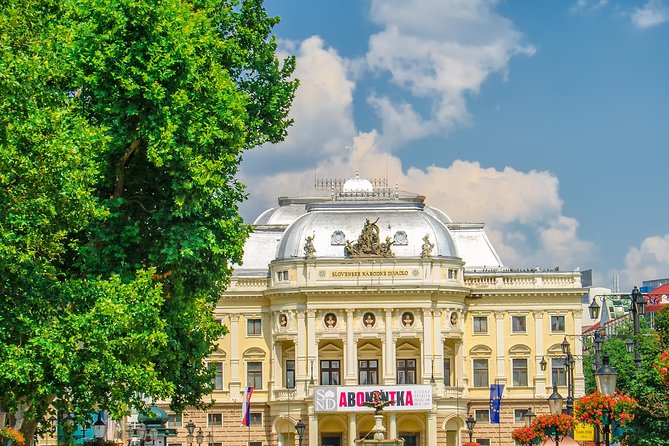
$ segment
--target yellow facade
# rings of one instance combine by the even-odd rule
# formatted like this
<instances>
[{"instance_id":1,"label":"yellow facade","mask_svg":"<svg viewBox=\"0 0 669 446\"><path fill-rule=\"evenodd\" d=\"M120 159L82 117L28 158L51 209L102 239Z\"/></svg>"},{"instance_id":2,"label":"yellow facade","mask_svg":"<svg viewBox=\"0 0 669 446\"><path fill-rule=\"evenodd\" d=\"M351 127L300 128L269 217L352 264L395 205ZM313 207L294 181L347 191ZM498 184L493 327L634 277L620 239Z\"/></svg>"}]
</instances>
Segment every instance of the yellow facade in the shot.
<instances>
[{"instance_id":1,"label":"yellow facade","mask_svg":"<svg viewBox=\"0 0 669 446\"><path fill-rule=\"evenodd\" d=\"M271 259L264 274L235 274L214 313L229 330L210 361L220 367L213 405L207 412L190 411L175 419L179 434L171 443L187 445L185 425L190 420L203 429L205 443L231 445L298 445L294 425L299 419L306 423L304 446L351 446L373 428L373 411L340 407L327 409L318 398L330 389L404 389L431 392L429 404L418 408L389 406L384 412L388 436L404 436L406 445L439 445L458 446L469 439L464 422L469 413L478 418L473 437L483 445L513 445L510 432L523 424L522 413L530 406L535 413L548 412L546 401L556 378L561 395L567 395L560 345L566 336L575 352L580 352L581 306L582 291L579 272L551 270L469 267L463 256L426 252L424 245L435 238L424 238L422 255L391 256L318 256L325 246L298 245L305 255ZM504 384L500 425L487 422L491 384ZM373 211L377 201L356 204L356 211L379 222L380 232L395 230ZM252 424L249 428L240 425L244 388L254 385L251 401ZM579 360L574 369L574 387L576 398L584 393L583 369ZM256 230L276 231L277 240L288 236L269 225ZM326 227L327 237L333 232L332 245L337 241L331 227ZM540 370L542 357L548 362L547 371ZM325 238L312 228L314 241Z\"/></svg>"}]
</instances>

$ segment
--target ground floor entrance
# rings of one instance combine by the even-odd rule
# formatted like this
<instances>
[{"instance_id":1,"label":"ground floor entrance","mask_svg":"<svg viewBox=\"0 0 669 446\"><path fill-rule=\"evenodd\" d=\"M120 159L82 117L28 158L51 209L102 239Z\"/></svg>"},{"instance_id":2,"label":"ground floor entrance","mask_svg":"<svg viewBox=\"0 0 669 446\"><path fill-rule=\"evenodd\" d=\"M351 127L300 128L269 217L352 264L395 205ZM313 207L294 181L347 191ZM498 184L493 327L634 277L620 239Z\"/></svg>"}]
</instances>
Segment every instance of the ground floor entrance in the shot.
<instances>
[{"instance_id":1,"label":"ground floor entrance","mask_svg":"<svg viewBox=\"0 0 669 446\"><path fill-rule=\"evenodd\" d=\"M341 437L340 435L327 434L323 434L321 438L321 442L322 446L342 446Z\"/></svg>"}]
</instances>

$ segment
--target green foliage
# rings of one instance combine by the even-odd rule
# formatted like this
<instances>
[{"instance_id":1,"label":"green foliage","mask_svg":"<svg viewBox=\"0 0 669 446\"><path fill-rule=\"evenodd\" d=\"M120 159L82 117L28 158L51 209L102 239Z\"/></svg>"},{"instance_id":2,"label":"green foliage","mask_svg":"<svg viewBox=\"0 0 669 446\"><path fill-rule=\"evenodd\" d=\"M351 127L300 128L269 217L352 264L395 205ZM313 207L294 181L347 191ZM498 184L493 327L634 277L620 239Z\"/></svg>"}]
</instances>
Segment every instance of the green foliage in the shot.
<instances>
[{"instance_id":1,"label":"green foliage","mask_svg":"<svg viewBox=\"0 0 669 446\"><path fill-rule=\"evenodd\" d=\"M16 0L0 4L0 197L0 403L16 411L22 405L29 421L42 423L50 407L76 414L82 423L96 404L117 416L143 404L141 397L170 398L175 410L202 405L202 396L210 391L212 374L203 361L225 330L211 313L229 278L233 263L239 263L248 229L238 214L238 203L245 198L244 186L235 179L242 152L260 144L282 140L291 121L286 117L298 82L291 80L295 59L278 60L272 28L278 20L267 16L260 0Z\"/></svg>"},{"instance_id":2,"label":"green foliage","mask_svg":"<svg viewBox=\"0 0 669 446\"><path fill-rule=\"evenodd\" d=\"M634 355L626 352L625 341L633 336L633 328L631 322L622 325L616 333L619 337L608 336L603 344L603 351L610 356L610 364L618 373L617 387L624 393L636 399L639 403L635 419L628 425L629 443L641 446L647 446L661 444L668 444L666 440L669 436L669 388L663 384L661 377L653 365L662 352L664 342L662 338L667 335L664 328L669 312L665 309L655 315L655 331L649 331L643 319L641 333L636 340L641 353L642 364L639 369L634 362Z\"/></svg>"}]
</instances>

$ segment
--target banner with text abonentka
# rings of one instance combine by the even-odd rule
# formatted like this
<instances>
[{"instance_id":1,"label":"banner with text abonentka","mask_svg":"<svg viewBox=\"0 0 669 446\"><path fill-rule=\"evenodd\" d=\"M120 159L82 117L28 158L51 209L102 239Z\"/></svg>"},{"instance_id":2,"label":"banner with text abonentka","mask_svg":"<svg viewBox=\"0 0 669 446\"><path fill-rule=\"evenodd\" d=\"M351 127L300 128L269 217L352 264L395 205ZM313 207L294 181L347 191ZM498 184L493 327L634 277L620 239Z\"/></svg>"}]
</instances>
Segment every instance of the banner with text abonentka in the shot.
<instances>
[{"instance_id":1,"label":"banner with text abonentka","mask_svg":"<svg viewBox=\"0 0 669 446\"><path fill-rule=\"evenodd\" d=\"M399 385L395 386L319 386L315 388L314 395L315 412L347 412L368 411L372 409L363 404L372 401L374 391L381 391L383 401L395 401L395 404L391 404L385 407L384 411L405 411L428 410L432 409L432 387L428 385Z\"/></svg>"}]
</instances>

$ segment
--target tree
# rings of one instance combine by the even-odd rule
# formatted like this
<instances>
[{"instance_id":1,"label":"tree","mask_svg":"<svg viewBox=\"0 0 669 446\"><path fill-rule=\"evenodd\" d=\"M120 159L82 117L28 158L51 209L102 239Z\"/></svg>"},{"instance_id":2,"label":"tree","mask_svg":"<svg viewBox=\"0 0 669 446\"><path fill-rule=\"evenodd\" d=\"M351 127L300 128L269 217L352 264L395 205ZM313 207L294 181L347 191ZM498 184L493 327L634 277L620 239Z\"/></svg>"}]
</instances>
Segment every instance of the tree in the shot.
<instances>
[{"instance_id":1,"label":"tree","mask_svg":"<svg viewBox=\"0 0 669 446\"><path fill-rule=\"evenodd\" d=\"M91 409L102 408L117 417L144 405L145 398L170 398L173 410L202 406L202 396L210 392L212 374L203 361L225 330L211 312L229 279L232 265L239 262L248 229L238 214L238 204L246 194L235 176L243 152L255 146L282 140L290 123L287 114L298 82L291 79L295 59L278 60L272 29L279 19L268 17L260 0L16 0L0 5L0 231L0 403L15 413L29 442L52 412L75 414L79 422L85 422Z\"/></svg>"},{"instance_id":2,"label":"tree","mask_svg":"<svg viewBox=\"0 0 669 446\"><path fill-rule=\"evenodd\" d=\"M625 341L633 336L633 328L631 322L622 325L617 331L615 336L607 336L603 346L603 351L609 355L611 365L618 373L617 388L626 394L636 399L639 403L635 419L628 425L629 444L644 446L666 444L666 439L669 434L669 388L663 383L660 375L654 366L661 354L662 350L666 349L669 333L666 329L669 318L669 310L665 309L655 314L655 330L651 330L644 324L636 343L641 352L642 365L639 369L634 362L634 357L626 352Z\"/></svg>"}]
</instances>

